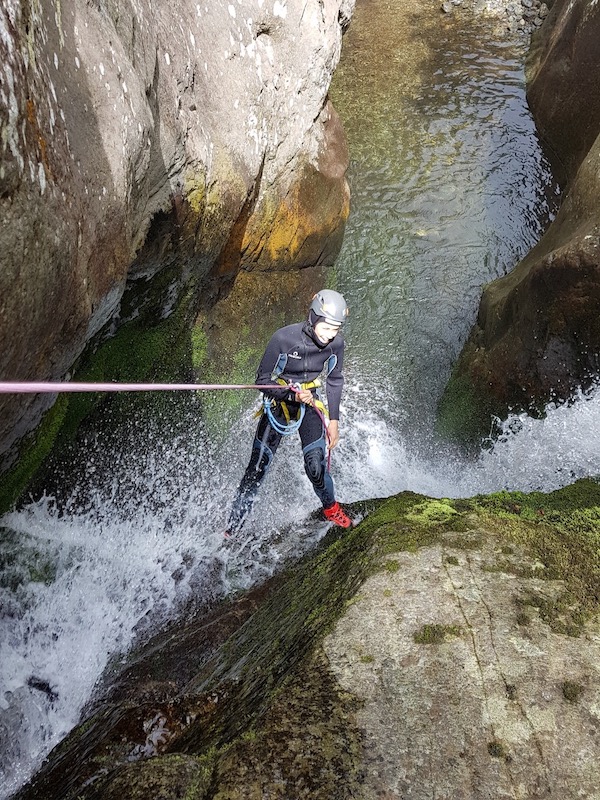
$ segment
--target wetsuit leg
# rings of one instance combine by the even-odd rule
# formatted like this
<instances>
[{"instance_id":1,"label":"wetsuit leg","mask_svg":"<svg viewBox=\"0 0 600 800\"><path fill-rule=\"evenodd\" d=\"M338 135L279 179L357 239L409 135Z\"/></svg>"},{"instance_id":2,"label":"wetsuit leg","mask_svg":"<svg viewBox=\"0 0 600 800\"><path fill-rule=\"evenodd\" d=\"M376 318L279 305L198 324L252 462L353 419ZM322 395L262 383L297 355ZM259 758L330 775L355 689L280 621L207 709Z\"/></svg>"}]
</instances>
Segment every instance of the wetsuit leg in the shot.
<instances>
[{"instance_id":1,"label":"wetsuit leg","mask_svg":"<svg viewBox=\"0 0 600 800\"><path fill-rule=\"evenodd\" d=\"M327 468L326 449L326 433L321 418L313 409L307 407L304 418L299 430L303 449L305 471L312 485L324 508L328 508L335 502L335 498L333 481Z\"/></svg>"},{"instance_id":2,"label":"wetsuit leg","mask_svg":"<svg viewBox=\"0 0 600 800\"><path fill-rule=\"evenodd\" d=\"M230 514L227 528L230 533L234 533L240 530L251 510L260 486L269 468L281 439L281 434L274 430L269 423L267 416L263 414L258 423L250 459L237 491Z\"/></svg>"}]
</instances>

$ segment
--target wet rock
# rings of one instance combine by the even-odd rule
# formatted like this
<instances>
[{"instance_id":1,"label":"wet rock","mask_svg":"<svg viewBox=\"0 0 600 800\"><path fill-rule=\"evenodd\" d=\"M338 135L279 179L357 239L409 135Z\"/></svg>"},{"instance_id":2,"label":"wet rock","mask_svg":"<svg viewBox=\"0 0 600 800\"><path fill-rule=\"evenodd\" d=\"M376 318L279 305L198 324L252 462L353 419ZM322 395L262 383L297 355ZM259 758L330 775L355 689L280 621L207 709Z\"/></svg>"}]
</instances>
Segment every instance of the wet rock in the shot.
<instances>
[{"instance_id":1,"label":"wet rock","mask_svg":"<svg viewBox=\"0 0 600 800\"><path fill-rule=\"evenodd\" d=\"M194 792L194 800L203 800L210 785L211 773L202 761L194 757L176 754L176 755L165 756L150 763L135 763L125 766L119 770L107 781L102 790L102 800L121 800L125 797L129 800L148 800L148 798L160 798L160 800L178 800L189 795L190 790Z\"/></svg>"},{"instance_id":2,"label":"wet rock","mask_svg":"<svg viewBox=\"0 0 600 800\"><path fill-rule=\"evenodd\" d=\"M370 504L362 524L338 537L331 536L287 573L203 618L173 626L132 656L131 663L90 715L51 755L38 776L17 795L18 800L102 800L148 796L270 800L403 797L534 797L561 787L566 796L592 797L600 779L600 629L598 625L600 578L597 556L599 485L587 479L552 494L502 494L470 500L434 500L408 493Z\"/></svg>"},{"instance_id":3,"label":"wet rock","mask_svg":"<svg viewBox=\"0 0 600 800\"><path fill-rule=\"evenodd\" d=\"M35 4L15 2L2 6L0 54L0 123L3 143L0 168L0 201L3 223L0 233L0 333L3 343L0 369L4 380L59 380L79 364L80 357L135 318L166 319L185 295L231 280L240 267L281 269L333 260L339 248L348 208L345 135L326 97L354 0L291 0L259 6L255 13L224 0L201 5L185 0L174 8L148 3L94 3L62 2L58 13L52 1ZM50 396L1 396L0 401L0 472L14 465L26 436L34 430L55 400ZM46 431L31 463L46 453L61 421L58 412Z\"/></svg>"},{"instance_id":4,"label":"wet rock","mask_svg":"<svg viewBox=\"0 0 600 800\"><path fill-rule=\"evenodd\" d=\"M600 68L600 52L598 46L600 34L600 8L597 3L590 3L585 0L556 0L550 10L544 5L545 24L533 40L527 64L527 97L540 134L549 151L555 172L562 184L567 185L573 180L582 161L600 133L600 99L597 89L597 78Z\"/></svg>"},{"instance_id":5,"label":"wet rock","mask_svg":"<svg viewBox=\"0 0 600 800\"><path fill-rule=\"evenodd\" d=\"M497 573L498 545L486 535L482 551L462 551L446 545L393 556L398 569L384 570L362 585L359 598L325 641L324 648L332 671L342 688L358 699L357 723L363 734L367 796L409 797L531 797L551 793L559 784L565 796L593 796L600 779L597 702L600 697L600 637L598 627L590 627L582 639L554 633L531 604L541 591L549 603L561 589L560 584L512 575L508 561ZM523 572L536 565L515 550L510 559ZM577 702L565 702L564 684L574 685Z\"/></svg>"},{"instance_id":6,"label":"wet rock","mask_svg":"<svg viewBox=\"0 0 600 800\"><path fill-rule=\"evenodd\" d=\"M474 0L472 7L474 12L499 20L496 32L498 36L505 36L507 32L528 38L535 29L539 19L539 11L541 7L539 0Z\"/></svg>"}]
</instances>

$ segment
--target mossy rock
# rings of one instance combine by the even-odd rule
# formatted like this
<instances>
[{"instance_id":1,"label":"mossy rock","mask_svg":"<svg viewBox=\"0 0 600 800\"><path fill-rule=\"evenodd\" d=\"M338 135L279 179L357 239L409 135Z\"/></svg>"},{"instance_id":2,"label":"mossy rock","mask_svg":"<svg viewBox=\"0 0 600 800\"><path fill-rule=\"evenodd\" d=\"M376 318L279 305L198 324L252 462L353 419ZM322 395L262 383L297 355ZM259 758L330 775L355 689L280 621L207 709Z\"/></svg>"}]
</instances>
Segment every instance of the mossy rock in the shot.
<instances>
[{"instance_id":1,"label":"mossy rock","mask_svg":"<svg viewBox=\"0 0 600 800\"><path fill-rule=\"evenodd\" d=\"M420 644L435 645L445 643L461 635L463 629L458 625L448 625L433 623L429 623L423 625L419 630L414 633L413 637L415 644Z\"/></svg>"},{"instance_id":2,"label":"mossy rock","mask_svg":"<svg viewBox=\"0 0 600 800\"><path fill-rule=\"evenodd\" d=\"M127 765L118 769L98 787L91 797L100 797L104 800L147 800L151 798L160 798L160 800L202 800L206 797L212 778L212 758L199 758L182 754L170 754Z\"/></svg>"},{"instance_id":3,"label":"mossy rock","mask_svg":"<svg viewBox=\"0 0 600 800\"><path fill-rule=\"evenodd\" d=\"M460 360L452 373L437 408L436 431L443 439L462 445L465 449L470 450L480 446L482 442L493 433L493 420L499 410L493 406L492 398L482 395L474 386L467 375L460 372Z\"/></svg>"},{"instance_id":4,"label":"mossy rock","mask_svg":"<svg viewBox=\"0 0 600 800\"><path fill-rule=\"evenodd\" d=\"M459 501L428 498L408 492L355 507L365 518L356 528L343 532L331 531L314 551L247 598L256 607L240 617L239 627L227 631L222 642L211 642L209 656L193 650L196 643L183 628L170 632L162 648L150 641L146 661L136 654L136 664L156 681L167 680L177 694L177 720L186 720L168 741L168 751L184 753L193 776L212 770L211 797L232 798L247 796L243 787L251 786L255 796L289 797L289 785L303 787L301 796L330 798L336 777L361 785L353 698L342 697L319 661L320 644L357 597L366 579L395 561L393 553L453 542L459 521L469 536L479 537L479 546L506 558L533 557L543 566L534 591L522 595L517 611L524 616L530 607L557 632L572 634L600 609L600 484L590 479L550 494L501 493ZM82 775L114 780L122 773L115 772L106 777L106 742L114 742L121 757L144 740L124 740L122 732L141 728L127 725L127 714L139 722L139 707L134 705L115 714L113 705L96 716L95 730L79 737L75 730L31 787L18 800L31 800L67 774L73 788ZM465 641L460 624L428 623L414 629L418 645L450 648ZM576 690L566 686L565 702L577 702ZM369 650L362 653L361 664L366 670L371 663ZM314 707L301 705L305 696L319 699ZM323 775L324 792L319 795L315 775ZM543 577L554 579L545 593ZM96 800L91 788L84 800ZM196 772L194 758L204 759ZM496 747L490 755L503 757ZM130 774L145 769L141 763ZM155 759L146 762L152 772Z\"/></svg>"},{"instance_id":5,"label":"mossy rock","mask_svg":"<svg viewBox=\"0 0 600 800\"><path fill-rule=\"evenodd\" d=\"M183 296L176 310L164 319L156 319L154 308L145 316L123 325L114 336L107 338L101 333L79 360L71 380L77 382L169 382L187 379L191 373L192 346L190 329L195 305L195 290L191 285ZM169 400L159 392L154 397L134 393L114 394L91 392L85 393L61 394L43 418L37 429L22 443L20 455L14 466L2 475L0 493L0 514L9 510L28 488L35 490L34 480L41 486L48 476L55 472L55 463L69 458L67 453L83 422L89 419L101 407L110 405L114 421L132 415L143 404L146 408L153 403L157 415ZM160 274L159 295L164 288L165 276Z\"/></svg>"}]
</instances>

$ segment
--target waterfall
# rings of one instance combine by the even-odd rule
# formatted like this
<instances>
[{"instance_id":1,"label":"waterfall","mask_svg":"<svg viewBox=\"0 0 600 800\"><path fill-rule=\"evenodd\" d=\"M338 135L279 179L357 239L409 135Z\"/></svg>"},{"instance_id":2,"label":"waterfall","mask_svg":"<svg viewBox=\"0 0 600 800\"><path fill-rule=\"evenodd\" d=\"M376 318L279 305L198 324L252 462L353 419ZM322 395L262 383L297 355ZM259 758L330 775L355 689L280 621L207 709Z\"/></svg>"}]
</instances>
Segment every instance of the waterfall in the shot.
<instances>
[{"instance_id":1,"label":"waterfall","mask_svg":"<svg viewBox=\"0 0 600 800\"><path fill-rule=\"evenodd\" d=\"M300 446L295 437L283 443L244 532L228 546L222 536L228 505L249 453L255 419L250 410L233 425L219 452L213 452L205 430L185 438L157 438L143 458L132 452L110 452L115 469L107 479L91 483L85 499L62 508L46 496L2 518L5 565L2 580L0 692L0 797L6 798L26 780L45 754L73 728L108 664L123 657L140 632L161 624L192 600L213 598L264 579L287 557L301 554L323 535L327 527L309 516L319 505L303 472ZM410 444L399 435L388 412L383 414L384 392L357 382L346 387L341 441L333 456L332 468L340 500L347 502L409 490L437 497L459 497L505 489L554 490L584 475L600 475L600 390L596 389L568 405L549 407L544 420L515 415L505 423L501 437L474 461ZM88 447L82 474L94 476L104 453L101 438ZM126 497L117 492L127 482Z\"/></svg>"},{"instance_id":2,"label":"waterfall","mask_svg":"<svg viewBox=\"0 0 600 800\"><path fill-rule=\"evenodd\" d=\"M353 209L336 272L350 306L347 383L342 408L341 445L333 452L332 469L339 499L346 503L408 490L436 497L460 497L506 489L551 491L586 475L600 475L600 389L579 396L572 404L549 407L543 420L516 414L507 420L498 439L470 460L435 440L431 432L436 402L474 319L481 285L507 272L537 240L554 212L555 189L527 111L522 70L523 47L493 41L475 25L444 29L422 58L411 60L412 29L389 18L404 11L375 1L358 7L345 47L350 57L339 65L343 84L332 92L350 138ZM216 433L191 419L188 432L172 431L168 419L158 429L146 430L143 419L129 422L134 434L105 440L100 433L75 454L79 483L72 497L43 496L0 520L3 560L0 587L0 800L5 800L30 777L47 753L75 726L107 669L122 660L137 638L190 609L266 578L286 559L308 551L323 535L327 527L310 514L319 506L302 468L300 446L295 437L281 445L244 532L228 545L222 535L230 502L249 455L255 422L251 408Z\"/></svg>"}]
</instances>

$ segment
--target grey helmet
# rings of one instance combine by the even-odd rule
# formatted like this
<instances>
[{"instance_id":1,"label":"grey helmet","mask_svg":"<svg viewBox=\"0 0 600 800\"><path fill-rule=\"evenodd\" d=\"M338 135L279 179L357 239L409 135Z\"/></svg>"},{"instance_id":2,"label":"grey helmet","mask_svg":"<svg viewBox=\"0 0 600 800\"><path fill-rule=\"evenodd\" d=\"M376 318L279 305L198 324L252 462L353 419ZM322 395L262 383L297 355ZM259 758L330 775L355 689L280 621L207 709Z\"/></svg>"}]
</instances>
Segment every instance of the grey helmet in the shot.
<instances>
[{"instance_id":1,"label":"grey helmet","mask_svg":"<svg viewBox=\"0 0 600 800\"><path fill-rule=\"evenodd\" d=\"M309 310L313 312L316 316L324 318L328 324L337 325L342 325L346 320L349 313L349 309L343 296L339 293L333 290L323 289L316 293L313 298Z\"/></svg>"}]
</instances>

